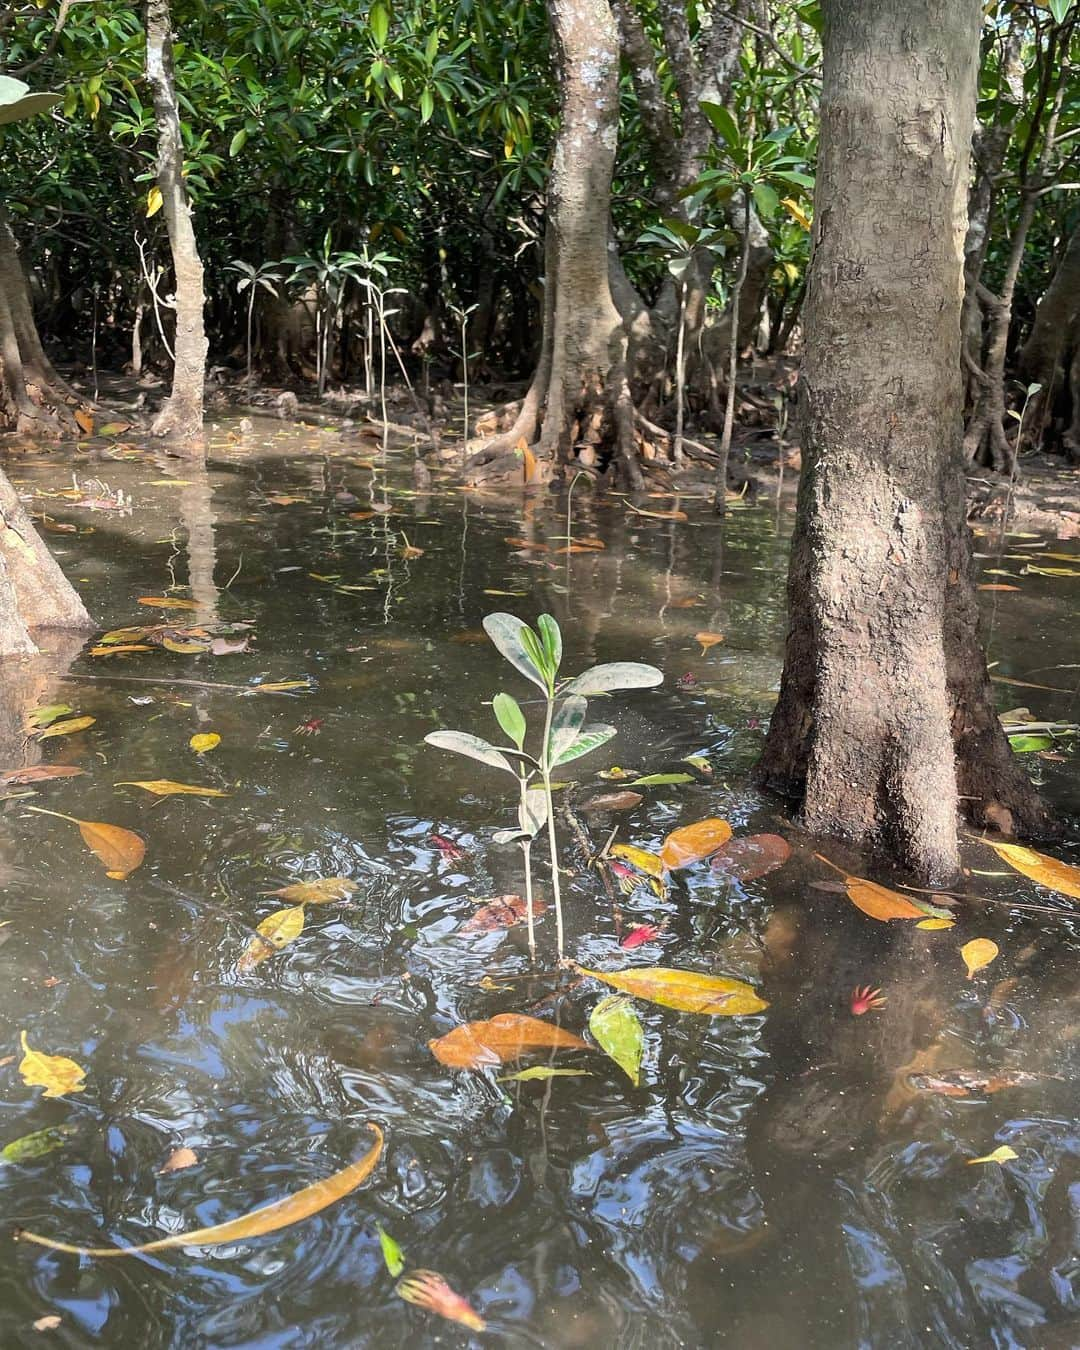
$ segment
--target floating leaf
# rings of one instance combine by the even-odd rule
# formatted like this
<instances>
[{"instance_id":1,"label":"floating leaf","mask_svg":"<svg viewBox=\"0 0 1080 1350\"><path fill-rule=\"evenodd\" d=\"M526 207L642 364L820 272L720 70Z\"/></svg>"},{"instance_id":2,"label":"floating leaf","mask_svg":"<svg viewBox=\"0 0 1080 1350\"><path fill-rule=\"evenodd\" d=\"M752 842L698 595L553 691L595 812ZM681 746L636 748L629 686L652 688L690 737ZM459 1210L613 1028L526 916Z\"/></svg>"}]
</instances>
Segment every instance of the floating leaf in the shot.
<instances>
[{"instance_id":1,"label":"floating leaf","mask_svg":"<svg viewBox=\"0 0 1080 1350\"><path fill-rule=\"evenodd\" d=\"M477 1069L513 1061L534 1050L553 1049L588 1049L587 1044L579 1037L559 1027L524 1014L502 1013L490 1019L468 1023L454 1029L443 1036L429 1041L428 1046L439 1061L448 1067Z\"/></svg>"},{"instance_id":2,"label":"floating leaf","mask_svg":"<svg viewBox=\"0 0 1080 1350\"><path fill-rule=\"evenodd\" d=\"M644 799L641 794L631 791L598 794L584 801L581 806L581 810L586 813L597 812L619 812L631 810L640 805Z\"/></svg>"},{"instance_id":3,"label":"floating leaf","mask_svg":"<svg viewBox=\"0 0 1080 1350\"><path fill-rule=\"evenodd\" d=\"M378 1162L383 1146L383 1130L370 1121L367 1126L376 1139L365 1155L347 1167L281 1200L259 1208L247 1215L213 1227L175 1234L137 1246L89 1248L64 1243L23 1230L16 1232L17 1239L74 1255L105 1258L187 1247L205 1247L242 1241L272 1233L308 1218L356 1190L371 1174Z\"/></svg>"},{"instance_id":4,"label":"floating leaf","mask_svg":"<svg viewBox=\"0 0 1080 1350\"><path fill-rule=\"evenodd\" d=\"M170 596L162 597L147 596L138 598L138 603L147 606L161 608L189 610L193 611L198 609L198 604L193 600Z\"/></svg>"},{"instance_id":5,"label":"floating leaf","mask_svg":"<svg viewBox=\"0 0 1080 1350\"><path fill-rule=\"evenodd\" d=\"M928 905L921 907L907 897L871 881L848 874L820 854L814 854L819 860L841 874L846 894L855 906L870 917L882 921L902 919L922 920L929 915L936 917L948 917L946 913Z\"/></svg>"},{"instance_id":6,"label":"floating leaf","mask_svg":"<svg viewBox=\"0 0 1080 1350\"><path fill-rule=\"evenodd\" d=\"M791 847L781 836L769 833L733 838L714 855L711 861L711 868L744 882L762 877L784 865L791 853Z\"/></svg>"},{"instance_id":7,"label":"floating leaf","mask_svg":"<svg viewBox=\"0 0 1080 1350\"><path fill-rule=\"evenodd\" d=\"M251 694L265 694L290 693L302 690L310 690L314 688L314 682L309 678L279 681L266 681L254 686L247 692Z\"/></svg>"},{"instance_id":8,"label":"floating leaf","mask_svg":"<svg viewBox=\"0 0 1080 1350\"><path fill-rule=\"evenodd\" d=\"M192 736L189 741L190 748L198 755L203 755L215 749L221 742L221 736L216 733L200 733Z\"/></svg>"},{"instance_id":9,"label":"floating leaf","mask_svg":"<svg viewBox=\"0 0 1080 1350\"><path fill-rule=\"evenodd\" d=\"M400 1276L405 1266L404 1254L399 1244L384 1230L382 1226L378 1224L377 1229L384 1263L391 1277L395 1279Z\"/></svg>"},{"instance_id":10,"label":"floating leaf","mask_svg":"<svg viewBox=\"0 0 1080 1350\"><path fill-rule=\"evenodd\" d=\"M718 632L706 631L701 631L695 634L695 640L701 644L703 656L713 647L724 641L724 635Z\"/></svg>"},{"instance_id":11,"label":"floating leaf","mask_svg":"<svg viewBox=\"0 0 1080 1350\"><path fill-rule=\"evenodd\" d=\"M59 1125L38 1130L13 1140L0 1150L0 1162L7 1164L21 1164L35 1160L64 1146L65 1142L77 1133L76 1127L72 1125Z\"/></svg>"},{"instance_id":12,"label":"floating leaf","mask_svg":"<svg viewBox=\"0 0 1080 1350\"><path fill-rule=\"evenodd\" d=\"M459 1295L448 1284L439 1273L425 1270L416 1270L398 1282L394 1290L402 1299L478 1332L484 1331L487 1325L483 1318Z\"/></svg>"},{"instance_id":13,"label":"floating leaf","mask_svg":"<svg viewBox=\"0 0 1080 1350\"><path fill-rule=\"evenodd\" d=\"M358 885L345 877L331 877L319 878L306 882L294 883L278 889L263 893L279 897L295 905L330 903L344 900L358 891Z\"/></svg>"},{"instance_id":14,"label":"floating leaf","mask_svg":"<svg viewBox=\"0 0 1080 1350\"><path fill-rule=\"evenodd\" d=\"M680 1011L729 1016L754 1014L768 1008L768 1003L758 997L752 986L738 980L669 968L642 968L611 972L599 972L579 967L580 972L627 994Z\"/></svg>"},{"instance_id":15,"label":"floating leaf","mask_svg":"<svg viewBox=\"0 0 1080 1350\"><path fill-rule=\"evenodd\" d=\"M205 653L210 650L210 642L183 641L166 636L161 639L161 646L174 653L188 655Z\"/></svg>"},{"instance_id":16,"label":"floating leaf","mask_svg":"<svg viewBox=\"0 0 1080 1350\"><path fill-rule=\"evenodd\" d=\"M677 829L667 836L659 852L664 866L670 870L686 867L711 855L730 840L732 833L731 825L721 818L708 818Z\"/></svg>"},{"instance_id":17,"label":"floating leaf","mask_svg":"<svg viewBox=\"0 0 1080 1350\"><path fill-rule=\"evenodd\" d=\"M680 509L675 509L664 511L648 510L638 508L629 503L625 504L638 516L657 519L687 521L689 518L686 512Z\"/></svg>"},{"instance_id":18,"label":"floating leaf","mask_svg":"<svg viewBox=\"0 0 1080 1350\"><path fill-rule=\"evenodd\" d=\"M112 644L96 646L90 649L89 656L97 658L122 654L127 654L151 651L152 647L146 644Z\"/></svg>"},{"instance_id":19,"label":"floating leaf","mask_svg":"<svg viewBox=\"0 0 1080 1350\"><path fill-rule=\"evenodd\" d=\"M53 723L38 734L39 741L72 734L80 732L95 724L97 719L91 716L83 716Z\"/></svg>"},{"instance_id":20,"label":"floating leaf","mask_svg":"<svg viewBox=\"0 0 1080 1350\"><path fill-rule=\"evenodd\" d=\"M158 1170L160 1175L166 1175L189 1168L198 1164L198 1156L194 1150L189 1147L178 1147L172 1151L162 1167Z\"/></svg>"},{"instance_id":21,"label":"floating leaf","mask_svg":"<svg viewBox=\"0 0 1080 1350\"><path fill-rule=\"evenodd\" d=\"M976 938L961 946L960 953L968 972L967 979L972 979L977 972L995 960L999 953L999 949L996 943L991 940L982 938Z\"/></svg>"},{"instance_id":22,"label":"floating leaf","mask_svg":"<svg viewBox=\"0 0 1080 1350\"><path fill-rule=\"evenodd\" d=\"M31 710L27 717L27 724L32 729L40 729L46 727L60 718L71 715L75 710L70 705L64 704L41 705Z\"/></svg>"},{"instance_id":23,"label":"floating leaf","mask_svg":"<svg viewBox=\"0 0 1080 1350\"><path fill-rule=\"evenodd\" d=\"M571 695L590 695L630 689L655 687L663 682L663 673L655 667L644 663L617 662L594 666L572 680L564 692Z\"/></svg>"},{"instance_id":24,"label":"floating leaf","mask_svg":"<svg viewBox=\"0 0 1080 1350\"><path fill-rule=\"evenodd\" d=\"M963 1097L976 1093L992 1094L1007 1089L1043 1081L1044 1076L1023 1071L1006 1071L995 1074L984 1074L973 1071L957 1070L930 1074L913 1074L908 1079L909 1084L918 1091L939 1095Z\"/></svg>"},{"instance_id":25,"label":"floating leaf","mask_svg":"<svg viewBox=\"0 0 1080 1350\"><path fill-rule=\"evenodd\" d=\"M1017 871L1045 887L1075 899L1080 899L1080 868L1022 846L985 839L986 843L1006 862Z\"/></svg>"},{"instance_id":26,"label":"floating leaf","mask_svg":"<svg viewBox=\"0 0 1080 1350\"><path fill-rule=\"evenodd\" d=\"M83 408L77 408L74 412L74 418L80 429L87 435L93 435L95 423L95 419L92 412Z\"/></svg>"},{"instance_id":27,"label":"floating leaf","mask_svg":"<svg viewBox=\"0 0 1080 1350\"><path fill-rule=\"evenodd\" d=\"M145 856L145 841L131 830L105 823L81 820L64 814L29 805L26 809L36 813L50 815L77 825L85 843L106 867L109 876L121 880L141 865Z\"/></svg>"},{"instance_id":28,"label":"floating leaf","mask_svg":"<svg viewBox=\"0 0 1080 1350\"><path fill-rule=\"evenodd\" d=\"M527 921L527 905L525 899L519 895L507 894L485 902L475 914L462 925L461 933L482 932L490 932L515 926ZM544 913L547 907L544 901L534 898L533 903L534 917Z\"/></svg>"},{"instance_id":29,"label":"floating leaf","mask_svg":"<svg viewBox=\"0 0 1080 1350\"><path fill-rule=\"evenodd\" d=\"M496 1078L496 1082L501 1083L515 1081L537 1081L560 1077L594 1076L590 1071L579 1069L556 1068L548 1065L538 1065Z\"/></svg>"},{"instance_id":30,"label":"floating leaf","mask_svg":"<svg viewBox=\"0 0 1080 1350\"><path fill-rule=\"evenodd\" d=\"M955 927L955 919L947 918L930 917L920 920L916 925L918 929L933 931L941 931L948 930Z\"/></svg>"},{"instance_id":31,"label":"floating leaf","mask_svg":"<svg viewBox=\"0 0 1080 1350\"><path fill-rule=\"evenodd\" d=\"M649 876L659 878L663 876L664 864L660 856L652 852L627 844L619 844L611 845L608 851L610 855L629 863L634 867Z\"/></svg>"},{"instance_id":32,"label":"floating leaf","mask_svg":"<svg viewBox=\"0 0 1080 1350\"><path fill-rule=\"evenodd\" d=\"M39 1086L44 1088L43 1097L53 1098L85 1090L85 1070L73 1060L62 1056L49 1055L30 1049L25 1031L21 1031L20 1041L24 1056L18 1067L26 1086Z\"/></svg>"},{"instance_id":33,"label":"floating leaf","mask_svg":"<svg viewBox=\"0 0 1080 1350\"><path fill-rule=\"evenodd\" d=\"M0 773L0 786L13 786L29 784L60 778L78 776L85 772L82 768L66 765L43 765L39 764L17 769L13 769Z\"/></svg>"},{"instance_id":34,"label":"floating leaf","mask_svg":"<svg viewBox=\"0 0 1080 1350\"><path fill-rule=\"evenodd\" d=\"M644 1031L640 1020L628 998L616 994L604 997L593 1009L589 1018L589 1031L600 1047L627 1075L635 1087L639 1085L641 1064L644 1048Z\"/></svg>"},{"instance_id":35,"label":"floating leaf","mask_svg":"<svg viewBox=\"0 0 1080 1350\"><path fill-rule=\"evenodd\" d=\"M1002 1164L1008 1161L1017 1159L1019 1155L1010 1147L1005 1144L996 1148L987 1155L967 1160L966 1165L972 1165L990 1163Z\"/></svg>"},{"instance_id":36,"label":"floating leaf","mask_svg":"<svg viewBox=\"0 0 1080 1350\"><path fill-rule=\"evenodd\" d=\"M258 935L253 937L238 963L238 970L245 971L250 970L293 941L302 932L304 925L304 906L294 905L276 911L261 922L256 930Z\"/></svg>"},{"instance_id":37,"label":"floating leaf","mask_svg":"<svg viewBox=\"0 0 1080 1350\"><path fill-rule=\"evenodd\" d=\"M697 781L692 775L681 772L673 772L669 773L658 773L636 778L630 781L630 786L661 786L685 784Z\"/></svg>"},{"instance_id":38,"label":"floating leaf","mask_svg":"<svg viewBox=\"0 0 1080 1350\"><path fill-rule=\"evenodd\" d=\"M229 794L219 789L197 785L189 785L162 779L160 780L134 781L123 781L116 783L116 786L136 786L156 796L187 795L214 798L226 798Z\"/></svg>"}]
</instances>

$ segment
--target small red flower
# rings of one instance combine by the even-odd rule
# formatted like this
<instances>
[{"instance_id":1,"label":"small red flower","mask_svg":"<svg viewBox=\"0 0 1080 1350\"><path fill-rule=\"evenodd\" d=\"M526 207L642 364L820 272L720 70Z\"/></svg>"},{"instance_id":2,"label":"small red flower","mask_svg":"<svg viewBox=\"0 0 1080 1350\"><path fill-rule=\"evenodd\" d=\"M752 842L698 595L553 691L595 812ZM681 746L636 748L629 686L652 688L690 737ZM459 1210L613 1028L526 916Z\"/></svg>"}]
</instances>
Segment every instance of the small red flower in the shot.
<instances>
[{"instance_id":1,"label":"small red flower","mask_svg":"<svg viewBox=\"0 0 1080 1350\"><path fill-rule=\"evenodd\" d=\"M887 999L881 993L880 989L867 985L861 987L857 986L852 993L850 1003L850 1010L852 1015L859 1016L868 1012L872 1009L879 1008L885 1005Z\"/></svg>"},{"instance_id":2,"label":"small red flower","mask_svg":"<svg viewBox=\"0 0 1080 1350\"><path fill-rule=\"evenodd\" d=\"M324 719L316 718L311 718L297 725L293 730L294 734L309 735L319 735L324 724Z\"/></svg>"},{"instance_id":3,"label":"small red flower","mask_svg":"<svg viewBox=\"0 0 1080 1350\"><path fill-rule=\"evenodd\" d=\"M658 937L662 930L659 926L651 924L642 924L631 929L621 940L620 946L625 949L632 949Z\"/></svg>"},{"instance_id":4,"label":"small red flower","mask_svg":"<svg viewBox=\"0 0 1080 1350\"><path fill-rule=\"evenodd\" d=\"M435 847L446 861L457 861L465 857L465 851L458 845L451 840L439 834L433 833L429 835L429 843Z\"/></svg>"}]
</instances>

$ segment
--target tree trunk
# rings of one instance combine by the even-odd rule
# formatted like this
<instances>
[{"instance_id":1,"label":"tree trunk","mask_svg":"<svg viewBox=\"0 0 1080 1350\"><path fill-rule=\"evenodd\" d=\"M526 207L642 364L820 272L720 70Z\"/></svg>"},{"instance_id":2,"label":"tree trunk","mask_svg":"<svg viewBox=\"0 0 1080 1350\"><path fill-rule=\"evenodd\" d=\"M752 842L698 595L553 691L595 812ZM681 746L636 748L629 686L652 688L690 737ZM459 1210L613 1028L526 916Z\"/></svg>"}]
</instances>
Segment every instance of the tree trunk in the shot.
<instances>
[{"instance_id":1,"label":"tree trunk","mask_svg":"<svg viewBox=\"0 0 1080 1350\"><path fill-rule=\"evenodd\" d=\"M1046 291L1039 303L1030 333L1019 354L1018 366L1021 374L1027 382L1040 382L1046 390L1052 383L1074 318L1080 310L1080 227L1076 227L1070 238L1060 262Z\"/></svg>"},{"instance_id":2,"label":"tree trunk","mask_svg":"<svg viewBox=\"0 0 1080 1350\"><path fill-rule=\"evenodd\" d=\"M998 724L977 627L977 608L964 506L961 437L960 323L966 206L981 10L980 0L958 0L945 8L928 0L825 0L825 46L814 248L806 307L806 356L801 379L804 410L803 472L789 578L790 627L780 695L758 771L766 784L802 799L805 824L813 832L881 848L928 883L945 882L958 871L957 816L959 804L980 822L1028 830L1046 825L1044 810Z\"/></svg>"},{"instance_id":3,"label":"tree trunk","mask_svg":"<svg viewBox=\"0 0 1080 1350\"><path fill-rule=\"evenodd\" d=\"M172 32L168 0L147 0L145 8L146 30L146 77L151 89L158 136L157 177L172 255L175 280L175 360L171 393L154 421L153 434L169 438L178 453L194 456L204 455L203 414L205 370L208 345L204 325L204 280L183 173L183 151L178 104L176 99Z\"/></svg>"}]
</instances>

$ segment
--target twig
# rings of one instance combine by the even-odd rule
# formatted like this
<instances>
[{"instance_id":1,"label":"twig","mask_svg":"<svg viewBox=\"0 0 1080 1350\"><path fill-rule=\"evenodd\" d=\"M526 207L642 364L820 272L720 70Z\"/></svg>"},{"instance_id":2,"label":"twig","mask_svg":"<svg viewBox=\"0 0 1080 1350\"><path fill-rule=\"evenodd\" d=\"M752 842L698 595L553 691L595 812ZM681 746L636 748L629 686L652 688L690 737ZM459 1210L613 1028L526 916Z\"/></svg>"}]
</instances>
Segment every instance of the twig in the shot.
<instances>
[{"instance_id":1,"label":"twig","mask_svg":"<svg viewBox=\"0 0 1080 1350\"><path fill-rule=\"evenodd\" d=\"M236 692L254 692L259 686L230 684L186 679L160 679L153 677L142 677L126 675L94 675L90 674L74 675L69 674L58 677L60 680L70 682L93 681L102 682L132 682L165 686L177 686L210 689L218 689Z\"/></svg>"}]
</instances>

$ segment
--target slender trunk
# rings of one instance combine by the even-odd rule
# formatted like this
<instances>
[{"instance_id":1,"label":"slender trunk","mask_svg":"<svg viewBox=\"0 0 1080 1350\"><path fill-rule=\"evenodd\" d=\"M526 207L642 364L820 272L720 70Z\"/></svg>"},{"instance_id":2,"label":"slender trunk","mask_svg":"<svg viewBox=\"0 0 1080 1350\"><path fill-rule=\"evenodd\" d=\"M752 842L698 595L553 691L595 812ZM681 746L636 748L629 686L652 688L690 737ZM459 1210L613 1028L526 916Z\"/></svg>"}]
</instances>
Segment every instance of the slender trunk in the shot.
<instances>
[{"instance_id":1,"label":"slender trunk","mask_svg":"<svg viewBox=\"0 0 1080 1350\"><path fill-rule=\"evenodd\" d=\"M1046 826L1045 812L998 724L977 629L977 606L964 510L959 349L966 203L981 11L980 0L959 0L945 9L929 0L826 0L824 66L814 248L806 307L807 350L801 381L805 423L804 464L789 578L790 627L781 689L759 771L765 783L802 798L805 823L812 832L885 848L894 860L931 882L945 881L958 871L957 814L960 805L979 822L1028 830Z\"/></svg>"},{"instance_id":2,"label":"slender trunk","mask_svg":"<svg viewBox=\"0 0 1080 1350\"><path fill-rule=\"evenodd\" d=\"M727 470L733 433L735 407L737 398L737 374L739 347L738 336L740 329L739 319L743 287L746 281L749 260L751 199L749 189L744 187L744 218L739 270L733 290L731 304L731 336L729 344L726 401L714 494L714 511L721 516L725 511Z\"/></svg>"},{"instance_id":3,"label":"slender trunk","mask_svg":"<svg viewBox=\"0 0 1080 1350\"><path fill-rule=\"evenodd\" d=\"M1073 231L1051 281L1038 305L1030 333L1019 353L1018 368L1025 381L1041 383L1046 389L1052 383L1073 321L1080 310L1080 225Z\"/></svg>"},{"instance_id":4,"label":"slender trunk","mask_svg":"<svg viewBox=\"0 0 1080 1350\"><path fill-rule=\"evenodd\" d=\"M180 454L204 456L203 414L205 371L208 346L204 325L204 279L184 176L183 148L175 82L172 27L168 0L146 0L146 77L152 93L158 137L157 178L162 197L175 277L175 356L172 389L153 426L154 434L171 439Z\"/></svg>"}]
</instances>

